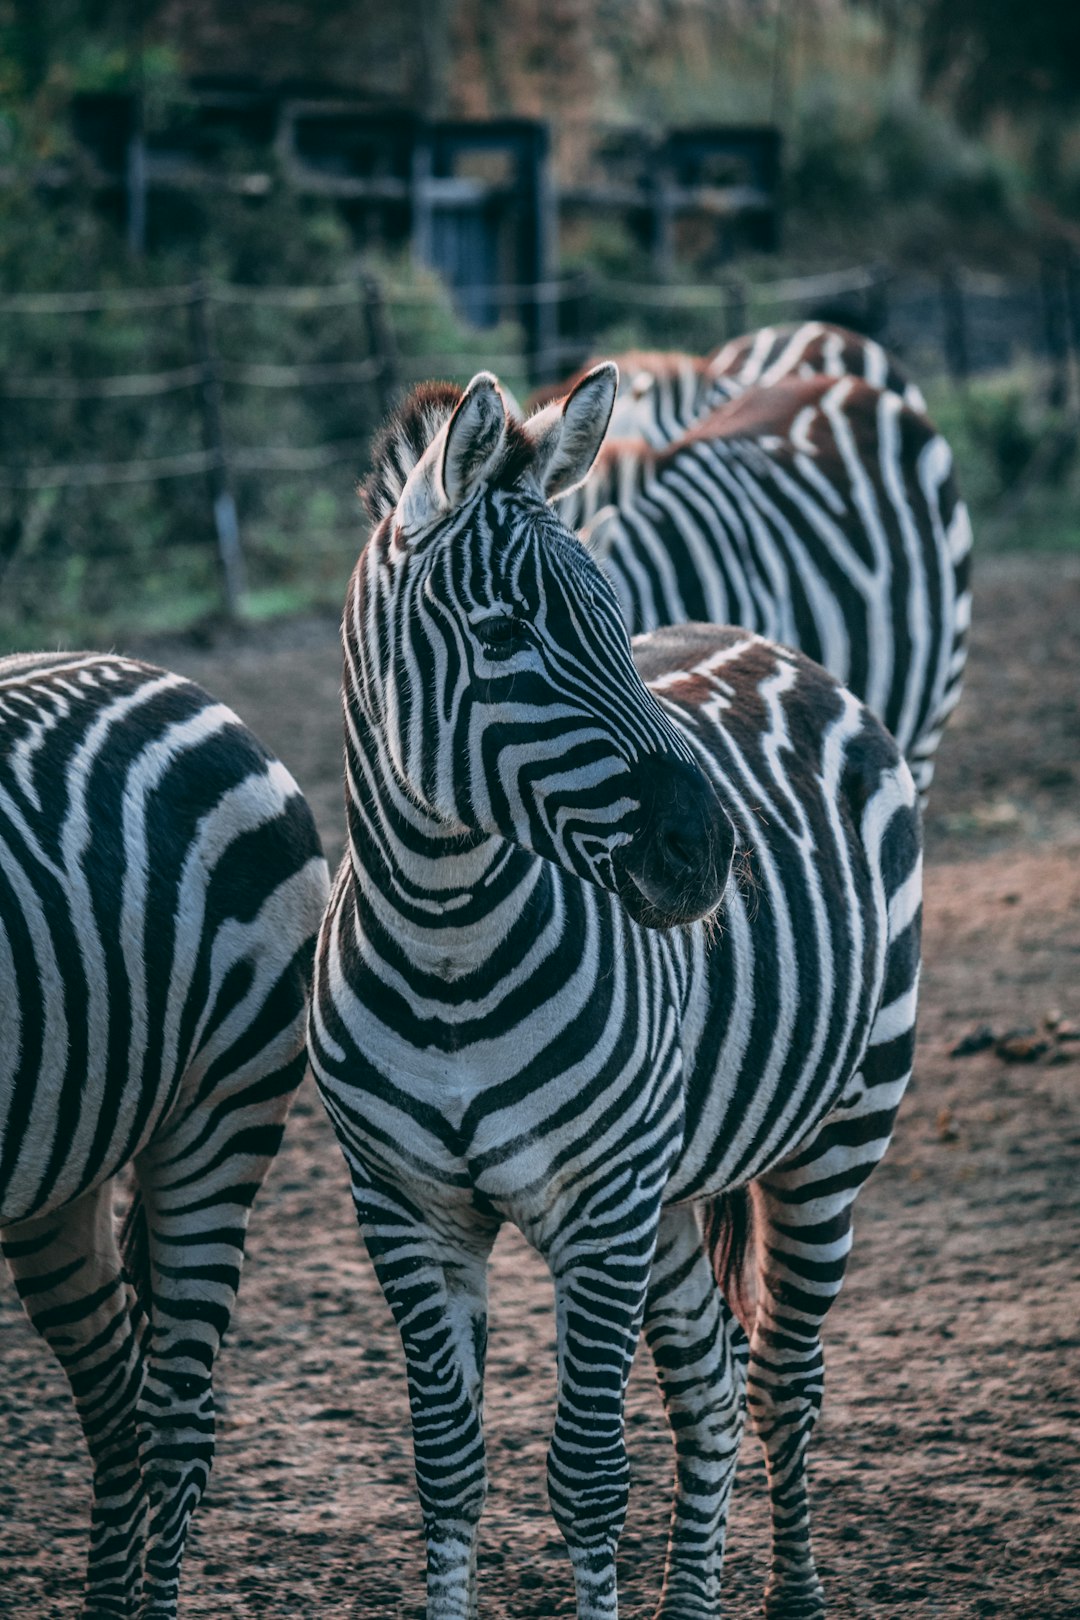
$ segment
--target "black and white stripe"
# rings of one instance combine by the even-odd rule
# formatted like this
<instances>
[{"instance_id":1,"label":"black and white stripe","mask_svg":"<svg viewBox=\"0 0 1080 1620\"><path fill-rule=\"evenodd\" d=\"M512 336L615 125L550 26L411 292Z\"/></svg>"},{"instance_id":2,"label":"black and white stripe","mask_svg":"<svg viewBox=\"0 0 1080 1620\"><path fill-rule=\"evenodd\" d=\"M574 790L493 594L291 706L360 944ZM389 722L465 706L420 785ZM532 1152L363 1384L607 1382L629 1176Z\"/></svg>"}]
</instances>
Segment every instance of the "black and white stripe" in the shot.
<instances>
[{"instance_id":1,"label":"black and white stripe","mask_svg":"<svg viewBox=\"0 0 1080 1620\"><path fill-rule=\"evenodd\" d=\"M327 894L326 870L311 815L293 780L228 710L182 677L117 656L60 654L0 659L0 1195L1 1243L26 1310L69 1378L92 1461L94 1493L83 1615L172 1620L187 1525L207 1481L214 1450L213 1362L235 1301L250 1205L279 1144L289 1103L304 1071L303 1033L314 940ZM130 1166L135 1190L120 1243L114 1223L117 1174Z\"/></svg>"},{"instance_id":2,"label":"black and white stripe","mask_svg":"<svg viewBox=\"0 0 1080 1620\"><path fill-rule=\"evenodd\" d=\"M913 411L925 414L927 405L921 391L889 352L874 340L844 328L814 320L761 328L732 339L707 356L700 357L677 351L629 351L615 357L620 369L620 384L609 432L612 437L640 438L655 449L670 445L719 406L748 389L815 377L856 378L876 388L896 392ZM565 393L570 383L539 391L534 399L539 402Z\"/></svg>"},{"instance_id":3,"label":"black and white stripe","mask_svg":"<svg viewBox=\"0 0 1080 1620\"><path fill-rule=\"evenodd\" d=\"M915 784L894 742L864 706L809 660L745 631L690 624L628 642L613 588L546 503L588 472L612 407L614 368L601 367L528 423L508 422L493 378L481 373L464 393L426 390L387 429L368 493L376 526L352 576L344 619L348 849L319 939L309 1041L315 1076L347 1161L360 1227L402 1336L408 1371L417 1477L428 1545L428 1620L463 1620L476 1613L475 1538L486 1489L482 1414L488 1254L502 1221L513 1221L546 1258L555 1279L560 1389L548 1471L550 1505L571 1552L581 1620L615 1620L615 1551L628 1497L622 1399L641 1327L652 1348L675 1440L676 1478L662 1615L716 1614L726 1518L746 1398L767 1453L774 1534L768 1614L816 1616L824 1611L809 1540L804 1454L821 1397L820 1325L841 1284L856 1192L884 1151L911 1066L919 952L921 852ZM754 1205L757 1303L744 1328L734 1308L747 1188Z\"/></svg>"},{"instance_id":4,"label":"black and white stripe","mask_svg":"<svg viewBox=\"0 0 1080 1620\"><path fill-rule=\"evenodd\" d=\"M806 652L848 686L890 728L908 759L921 794L927 795L942 730L960 695L970 618L970 524L955 485L950 448L924 417L895 392L855 378L783 375L744 387L671 444L654 450L641 439L609 441L585 486L563 503L561 516L584 532L612 581L631 633L696 619L738 623Z\"/></svg>"}]
</instances>

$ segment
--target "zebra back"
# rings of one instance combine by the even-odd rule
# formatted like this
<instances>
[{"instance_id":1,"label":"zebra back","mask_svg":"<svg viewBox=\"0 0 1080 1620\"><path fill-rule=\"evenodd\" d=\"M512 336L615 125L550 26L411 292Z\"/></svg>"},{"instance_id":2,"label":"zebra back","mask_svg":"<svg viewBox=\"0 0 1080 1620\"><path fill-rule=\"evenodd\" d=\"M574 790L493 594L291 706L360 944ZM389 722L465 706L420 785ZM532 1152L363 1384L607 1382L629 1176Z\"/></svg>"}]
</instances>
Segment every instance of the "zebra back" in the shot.
<instances>
[{"instance_id":1,"label":"zebra back","mask_svg":"<svg viewBox=\"0 0 1080 1620\"><path fill-rule=\"evenodd\" d=\"M926 412L925 398L896 360L880 343L845 328L814 320L773 326L766 326L732 339L708 355L704 365L700 407L705 411L750 387L769 387L792 378L855 376L875 387L899 394L913 411Z\"/></svg>"}]
</instances>

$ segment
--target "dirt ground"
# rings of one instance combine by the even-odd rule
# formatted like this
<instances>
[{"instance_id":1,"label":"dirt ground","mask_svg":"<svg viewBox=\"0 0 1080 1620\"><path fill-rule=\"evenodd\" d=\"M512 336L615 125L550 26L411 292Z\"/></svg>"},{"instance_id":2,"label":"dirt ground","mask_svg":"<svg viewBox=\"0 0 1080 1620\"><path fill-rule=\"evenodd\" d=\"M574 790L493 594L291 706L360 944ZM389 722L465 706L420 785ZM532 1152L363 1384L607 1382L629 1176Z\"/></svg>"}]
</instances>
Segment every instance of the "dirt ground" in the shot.
<instances>
[{"instance_id":1,"label":"dirt ground","mask_svg":"<svg viewBox=\"0 0 1080 1620\"><path fill-rule=\"evenodd\" d=\"M811 1461L819 1564L835 1616L1080 1616L1080 1278L1078 1268L1080 1042L1054 1038L1032 1061L1007 1061L992 1048L961 1058L949 1052L974 1027L1044 1029L1047 1015L1080 1024L1080 563L1035 557L989 560L980 570L967 694L943 745L927 830L926 952L917 1072L892 1149L861 1198L849 1282L827 1325L827 1393ZM422 1615L422 1563L400 1348L354 1227L340 1156L308 1082L255 1215L238 1313L219 1367L222 1415L217 1466L186 1557L181 1613L209 1620L235 1616L410 1617ZM491 1487L480 1556L482 1617L527 1620L573 1613L569 1565L545 1502L544 1456L554 1399L554 1338L550 1286L539 1260L509 1231L495 1248L487 1406ZM88 1473L65 1385L5 1283L0 1289L0 1615L29 1617L75 1614L82 1561ZM206 649L177 643L148 650L228 699L289 765L312 799L332 860L341 852L337 627L314 619ZM650 1615L660 1582L671 1454L646 1354L636 1363L627 1407L633 1498L621 1549L623 1613ZM736 1488L726 1579L727 1614L759 1613L768 1547L762 1465L751 1437Z\"/></svg>"}]
</instances>

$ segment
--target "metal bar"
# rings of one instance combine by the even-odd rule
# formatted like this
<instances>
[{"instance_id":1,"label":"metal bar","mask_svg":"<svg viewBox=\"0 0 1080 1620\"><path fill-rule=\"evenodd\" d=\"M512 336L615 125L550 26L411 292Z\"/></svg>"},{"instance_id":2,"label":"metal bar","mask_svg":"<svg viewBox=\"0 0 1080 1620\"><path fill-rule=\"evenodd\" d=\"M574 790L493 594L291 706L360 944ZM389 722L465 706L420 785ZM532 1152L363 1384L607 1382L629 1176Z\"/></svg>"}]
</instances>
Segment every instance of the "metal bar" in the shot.
<instances>
[{"instance_id":1,"label":"metal bar","mask_svg":"<svg viewBox=\"0 0 1080 1620\"><path fill-rule=\"evenodd\" d=\"M190 305L198 294L194 285L172 287L120 289L92 292L24 294L0 299L0 314L41 315L68 314L112 310L155 309Z\"/></svg>"},{"instance_id":2,"label":"metal bar","mask_svg":"<svg viewBox=\"0 0 1080 1620\"><path fill-rule=\"evenodd\" d=\"M205 450L209 459L208 474L224 589L226 610L231 619L241 617L245 582L245 573L239 524L235 501L230 485L221 416L221 383L212 338L208 309L208 290L200 283L197 288L198 295L191 304L192 335L198 363L202 367L201 414Z\"/></svg>"},{"instance_id":3,"label":"metal bar","mask_svg":"<svg viewBox=\"0 0 1080 1620\"><path fill-rule=\"evenodd\" d=\"M28 376L7 378L5 390L10 398L68 400L154 396L174 392L197 385L202 380L202 368L196 364L158 373L144 373L85 379Z\"/></svg>"},{"instance_id":4,"label":"metal bar","mask_svg":"<svg viewBox=\"0 0 1080 1620\"><path fill-rule=\"evenodd\" d=\"M123 463L101 463L67 464L0 468L0 486L9 489L36 489L135 483L207 473L211 465L211 458L207 451L199 450L170 456Z\"/></svg>"},{"instance_id":5,"label":"metal bar","mask_svg":"<svg viewBox=\"0 0 1080 1620\"><path fill-rule=\"evenodd\" d=\"M170 456L122 463L65 464L18 467L12 465L0 466L0 488L8 490L27 490L72 487L96 487L113 484L129 484L213 473L215 461L212 451L200 450ZM240 473L272 471L307 471L346 460L363 452L366 440L350 439L307 448L281 447L255 447L231 452L230 467Z\"/></svg>"}]
</instances>

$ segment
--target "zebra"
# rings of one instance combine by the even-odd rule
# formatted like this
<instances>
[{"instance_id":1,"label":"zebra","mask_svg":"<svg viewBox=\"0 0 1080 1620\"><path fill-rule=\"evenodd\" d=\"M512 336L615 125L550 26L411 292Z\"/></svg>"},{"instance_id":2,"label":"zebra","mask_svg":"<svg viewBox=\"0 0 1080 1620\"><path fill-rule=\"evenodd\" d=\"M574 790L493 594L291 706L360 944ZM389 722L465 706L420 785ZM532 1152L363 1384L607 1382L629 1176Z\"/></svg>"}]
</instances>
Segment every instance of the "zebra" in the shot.
<instances>
[{"instance_id":1,"label":"zebra","mask_svg":"<svg viewBox=\"0 0 1080 1620\"><path fill-rule=\"evenodd\" d=\"M922 414L895 392L851 376L789 375L749 384L671 443L654 450L643 438L608 440L587 483L562 500L561 515L570 526L582 528L614 586L631 634L693 619L736 622L806 652L851 689L890 728L907 757L925 804L942 730L960 696L970 622L970 522L955 483L950 448Z\"/></svg>"},{"instance_id":2,"label":"zebra","mask_svg":"<svg viewBox=\"0 0 1080 1620\"><path fill-rule=\"evenodd\" d=\"M213 1363L236 1297L250 1206L280 1143L288 1107L305 1069L304 1028L315 938L330 886L311 813L290 775L223 705L180 676L122 656L64 653L0 658L0 1171L0 1243L26 1311L68 1376L93 1468L93 1501L82 1615L173 1620L186 1530L209 1476L214 1450ZM126 1168L135 1189L119 1239L114 1220L120 1175Z\"/></svg>"},{"instance_id":3,"label":"zebra","mask_svg":"<svg viewBox=\"0 0 1080 1620\"><path fill-rule=\"evenodd\" d=\"M751 386L770 386L788 378L821 375L833 378L856 376L874 387L897 393L913 412L927 414L926 397L891 353L875 340L848 329L816 320L764 327L731 340L714 351L706 362L707 375L716 390L715 403ZM714 401L710 399L703 402L706 411Z\"/></svg>"},{"instance_id":4,"label":"zebra","mask_svg":"<svg viewBox=\"0 0 1080 1620\"><path fill-rule=\"evenodd\" d=\"M366 493L373 529L349 583L343 618L347 849L317 944L308 1044L316 1083L345 1157L360 1229L403 1340L427 1555L427 1620L475 1616L477 1529L487 1488L482 1420L488 1257L501 1223L512 1221L548 1262L556 1290L559 1390L547 1471L550 1506L570 1552L580 1620L616 1620L615 1552L629 1492L622 1412L627 1378L642 1326L654 1357L675 1443L675 1486L660 1614L670 1620L716 1613L728 1506L746 1400L766 1452L774 1539L765 1607L772 1619L825 1613L810 1546L805 1454L822 1392L821 1324L842 1283L856 1192L884 1151L912 1064L921 910L921 831L914 780L893 739L863 705L805 656L743 630L696 624L663 629L630 644L612 585L550 504L588 473L612 409L618 373L604 364L525 423L507 414L494 376L480 372L464 391L429 384L409 398L378 441ZM755 1240L757 1303L740 1284L748 1241Z\"/></svg>"},{"instance_id":5,"label":"zebra","mask_svg":"<svg viewBox=\"0 0 1080 1620\"><path fill-rule=\"evenodd\" d=\"M900 395L911 410L926 415L926 397L891 354L875 341L845 328L815 320L764 327L733 338L704 357L677 351L629 350L614 357L620 371L620 384L608 435L613 438L641 438L654 449L672 444L719 406L752 386L770 387L792 378L852 376ZM563 396L591 367L587 366L572 379L534 391L530 403L538 405Z\"/></svg>"}]
</instances>

